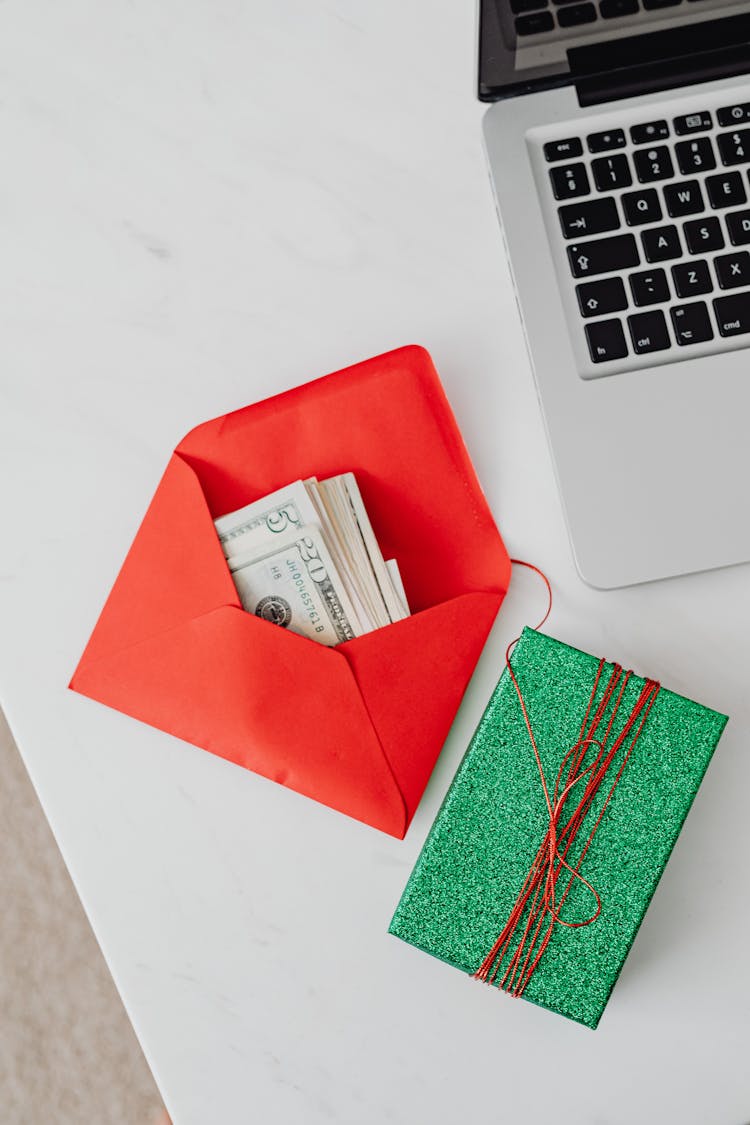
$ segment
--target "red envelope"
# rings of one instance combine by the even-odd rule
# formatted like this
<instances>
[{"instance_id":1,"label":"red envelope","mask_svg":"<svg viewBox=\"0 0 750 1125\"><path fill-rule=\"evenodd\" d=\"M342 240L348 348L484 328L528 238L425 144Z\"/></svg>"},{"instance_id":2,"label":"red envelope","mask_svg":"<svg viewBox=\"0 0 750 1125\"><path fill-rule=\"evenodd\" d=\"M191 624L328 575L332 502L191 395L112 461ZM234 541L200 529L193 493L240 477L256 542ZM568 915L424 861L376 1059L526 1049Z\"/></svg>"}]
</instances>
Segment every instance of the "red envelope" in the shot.
<instances>
[{"instance_id":1,"label":"red envelope","mask_svg":"<svg viewBox=\"0 0 750 1125\"><path fill-rule=\"evenodd\" d=\"M428 353L407 346L198 426L185 437L173 454L70 684L71 688L402 839L413 816L508 585L511 566ZM385 558L397 558L413 616L331 649L246 613L241 607L212 521L301 477L327 477L353 470Z\"/></svg>"}]
</instances>

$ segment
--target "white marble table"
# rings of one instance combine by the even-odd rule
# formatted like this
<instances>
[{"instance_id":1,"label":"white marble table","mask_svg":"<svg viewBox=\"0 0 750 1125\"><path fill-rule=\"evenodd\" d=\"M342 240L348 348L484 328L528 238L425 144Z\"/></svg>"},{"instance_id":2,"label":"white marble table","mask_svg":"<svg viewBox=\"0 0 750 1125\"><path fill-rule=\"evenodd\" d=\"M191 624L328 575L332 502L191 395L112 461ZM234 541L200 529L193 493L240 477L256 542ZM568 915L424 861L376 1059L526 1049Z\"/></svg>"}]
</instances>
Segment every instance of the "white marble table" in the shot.
<instances>
[{"instance_id":1,"label":"white marble table","mask_svg":"<svg viewBox=\"0 0 750 1125\"><path fill-rule=\"evenodd\" d=\"M28 0L0 6L0 179L2 364L0 439L3 461L2 700L36 788L176 1125L279 1123L286 1125L453 1125L462 1120L532 1125L737 1125L750 1119L747 854L749 841L748 566L605 594L585 587L573 568L481 152L478 104L473 100L474 5L356 0L111 0ZM601 1026L595 1033L479 986L386 934L391 912L501 666L505 643L538 610L540 595L530 575L516 578L406 842L398 842L66 690L74 666L174 443L192 424L407 341L431 349L507 544L549 571L557 594L550 632L585 649L616 657L733 716Z\"/></svg>"}]
</instances>

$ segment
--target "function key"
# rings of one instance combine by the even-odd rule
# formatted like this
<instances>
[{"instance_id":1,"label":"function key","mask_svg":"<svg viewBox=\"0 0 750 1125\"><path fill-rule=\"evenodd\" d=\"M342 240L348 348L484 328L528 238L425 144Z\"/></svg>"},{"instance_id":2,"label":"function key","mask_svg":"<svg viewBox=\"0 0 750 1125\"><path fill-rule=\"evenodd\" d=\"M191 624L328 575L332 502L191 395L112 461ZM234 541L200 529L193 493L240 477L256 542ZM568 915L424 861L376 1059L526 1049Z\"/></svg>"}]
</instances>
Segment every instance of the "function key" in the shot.
<instances>
[{"instance_id":1,"label":"function key","mask_svg":"<svg viewBox=\"0 0 750 1125\"><path fill-rule=\"evenodd\" d=\"M716 166L716 161L710 137L698 137L698 138L678 143L675 147L679 168L683 174L689 174L695 172L713 170Z\"/></svg>"},{"instance_id":2,"label":"function key","mask_svg":"<svg viewBox=\"0 0 750 1125\"><path fill-rule=\"evenodd\" d=\"M623 153L607 157L601 157L592 161L592 171L598 191L606 191L618 188L627 187L632 184L632 177L627 158Z\"/></svg>"},{"instance_id":3,"label":"function key","mask_svg":"<svg viewBox=\"0 0 750 1125\"><path fill-rule=\"evenodd\" d=\"M666 120L655 121L632 126L630 132L632 143L636 145L651 143L669 137L669 126Z\"/></svg>"},{"instance_id":4,"label":"function key","mask_svg":"<svg viewBox=\"0 0 750 1125\"><path fill-rule=\"evenodd\" d=\"M590 193L590 185L584 163L578 163L571 165L556 167L550 170L550 177L555 198L559 200L576 197Z\"/></svg>"},{"instance_id":5,"label":"function key","mask_svg":"<svg viewBox=\"0 0 750 1125\"><path fill-rule=\"evenodd\" d=\"M617 229L620 225L616 204L612 196L568 205L559 209L559 216L565 238L581 238L595 235Z\"/></svg>"},{"instance_id":6,"label":"function key","mask_svg":"<svg viewBox=\"0 0 750 1125\"><path fill-rule=\"evenodd\" d=\"M574 158L582 155L583 149L581 140L577 137L573 137L549 142L544 145L543 150L545 158L547 162L555 162L566 159Z\"/></svg>"},{"instance_id":7,"label":"function key","mask_svg":"<svg viewBox=\"0 0 750 1125\"><path fill-rule=\"evenodd\" d=\"M666 146L657 146L653 148L637 150L633 156L637 174L640 182L650 182L670 178L675 174L669 150Z\"/></svg>"},{"instance_id":8,"label":"function key","mask_svg":"<svg viewBox=\"0 0 750 1125\"><path fill-rule=\"evenodd\" d=\"M534 35L553 30L554 26L554 20L552 14L548 11L544 10L523 15L517 17L515 21L515 28L518 36Z\"/></svg>"},{"instance_id":9,"label":"function key","mask_svg":"<svg viewBox=\"0 0 750 1125\"><path fill-rule=\"evenodd\" d=\"M691 133L705 131L712 128L712 120L711 113L707 111L704 111L676 117L673 122L675 131L678 135L685 135Z\"/></svg>"},{"instance_id":10,"label":"function key","mask_svg":"<svg viewBox=\"0 0 750 1125\"><path fill-rule=\"evenodd\" d=\"M670 340L664 315L661 310L653 310L645 313L636 314L628 318L628 323L633 344L636 354L645 354L670 348Z\"/></svg>"},{"instance_id":11,"label":"function key","mask_svg":"<svg viewBox=\"0 0 750 1125\"><path fill-rule=\"evenodd\" d=\"M594 22L597 18L597 13L593 3L588 2L564 7L558 11L558 22L561 28L565 28L577 26Z\"/></svg>"},{"instance_id":12,"label":"function key","mask_svg":"<svg viewBox=\"0 0 750 1125\"><path fill-rule=\"evenodd\" d=\"M675 6L681 3L683 0L643 0L643 7L647 10L653 10Z\"/></svg>"},{"instance_id":13,"label":"function key","mask_svg":"<svg viewBox=\"0 0 750 1125\"><path fill-rule=\"evenodd\" d=\"M603 19L609 19L618 18L635 14L639 12L638 0L601 0L599 7L600 14Z\"/></svg>"},{"instance_id":14,"label":"function key","mask_svg":"<svg viewBox=\"0 0 750 1125\"><path fill-rule=\"evenodd\" d=\"M586 318L603 315L627 309L628 301L623 282L618 276L576 286L576 292L582 316Z\"/></svg>"},{"instance_id":15,"label":"function key","mask_svg":"<svg viewBox=\"0 0 750 1125\"><path fill-rule=\"evenodd\" d=\"M750 161L750 129L742 129L718 135L718 145L722 163L726 165L734 165Z\"/></svg>"},{"instance_id":16,"label":"function key","mask_svg":"<svg viewBox=\"0 0 750 1125\"><path fill-rule=\"evenodd\" d=\"M567 250L570 266L574 277L579 278L607 273L613 273L623 269L637 266L640 262L637 245L633 234L628 233L569 246Z\"/></svg>"},{"instance_id":17,"label":"function key","mask_svg":"<svg viewBox=\"0 0 750 1125\"><path fill-rule=\"evenodd\" d=\"M750 103L745 103L721 108L717 110L717 117L719 125L723 127L728 127L750 121Z\"/></svg>"},{"instance_id":18,"label":"function key","mask_svg":"<svg viewBox=\"0 0 750 1125\"><path fill-rule=\"evenodd\" d=\"M713 340L713 331L705 302L696 302L691 304L677 306L671 309L671 317L677 345L683 346Z\"/></svg>"},{"instance_id":19,"label":"function key","mask_svg":"<svg viewBox=\"0 0 750 1125\"><path fill-rule=\"evenodd\" d=\"M617 318L585 325L585 331L590 354L593 363L607 362L626 357L628 353L627 345L621 322Z\"/></svg>"},{"instance_id":20,"label":"function key","mask_svg":"<svg viewBox=\"0 0 750 1125\"><path fill-rule=\"evenodd\" d=\"M608 131L595 133L588 135L587 140L589 151L593 153L597 153L624 147L626 143L625 131L621 129L615 129Z\"/></svg>"}]
</instances>

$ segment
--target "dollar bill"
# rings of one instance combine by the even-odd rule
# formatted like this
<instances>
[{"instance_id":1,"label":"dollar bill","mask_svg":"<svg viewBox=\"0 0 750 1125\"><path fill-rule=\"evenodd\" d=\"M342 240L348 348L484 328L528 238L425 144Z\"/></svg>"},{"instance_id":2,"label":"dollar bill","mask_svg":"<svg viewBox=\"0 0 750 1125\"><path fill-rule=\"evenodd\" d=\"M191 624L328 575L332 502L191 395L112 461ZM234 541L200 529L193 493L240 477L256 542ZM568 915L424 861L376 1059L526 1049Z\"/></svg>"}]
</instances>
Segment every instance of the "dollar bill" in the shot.
<instances>
[{"instance_id":1,"label":"dollar bill","mask_svg":"<svg viewBox=\"0 0 750 1125\"><path fill-rule=\"evenodd\" d=\"M305 484L298 480L238 510L215 520L215 527L227 559L239 554L246 554L276 537L318 522L318 516Z\"/></svg>"},{"instance_id":2,"label":"dollar bill","mask_svg":"<svg viewBox=\"0 0 750 1125\"><path fill-rule=\"evenodd\" d=\"M262 547L230 556L227 561L244 609L268 621L326 645L334 645L354 638L363 631L337 568L325 544L319 526L304 525L266 539Z\"/></svg>"}]
</instances>

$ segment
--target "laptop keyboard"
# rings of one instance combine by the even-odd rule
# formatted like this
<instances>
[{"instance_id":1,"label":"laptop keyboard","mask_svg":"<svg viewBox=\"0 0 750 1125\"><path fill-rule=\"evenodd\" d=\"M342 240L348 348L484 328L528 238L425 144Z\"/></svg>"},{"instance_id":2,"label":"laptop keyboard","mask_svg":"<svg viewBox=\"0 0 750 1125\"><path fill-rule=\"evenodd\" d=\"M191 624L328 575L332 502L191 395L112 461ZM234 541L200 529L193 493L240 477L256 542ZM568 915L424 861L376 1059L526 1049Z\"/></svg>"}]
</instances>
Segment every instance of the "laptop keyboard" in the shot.
<instances>
[{"instance_id":1,"label":"laptop keyboard","mask_svg":"<svg viewBox=\"0 0 750 1125\"><path fill-rule=\"evenodd\" d=\"M617 0L579 1L563 0L510 0L511 9L515 17L514 22L516 34L523 38L539 35L561 29L577 28L597 22L628 17L640 17L645 12L668 10L670 15L675 7L686 6L683 0Z\"/></svg>"},{"instance_id":2,"label":"laptop keyboard","mask_svg":"<svg viewBox=\"0 0 750 1125\"><path fill-rule=\"evenodd\" d=\"M750 102L699 107L692 112L629 122L603 130L568 132L544 141L541 147L546 172L548 203L556 212L557 261L576 348L595 368L589 374L598 375L718 350L750 344L750 106Z\"/></svg>"}]
</instances>

